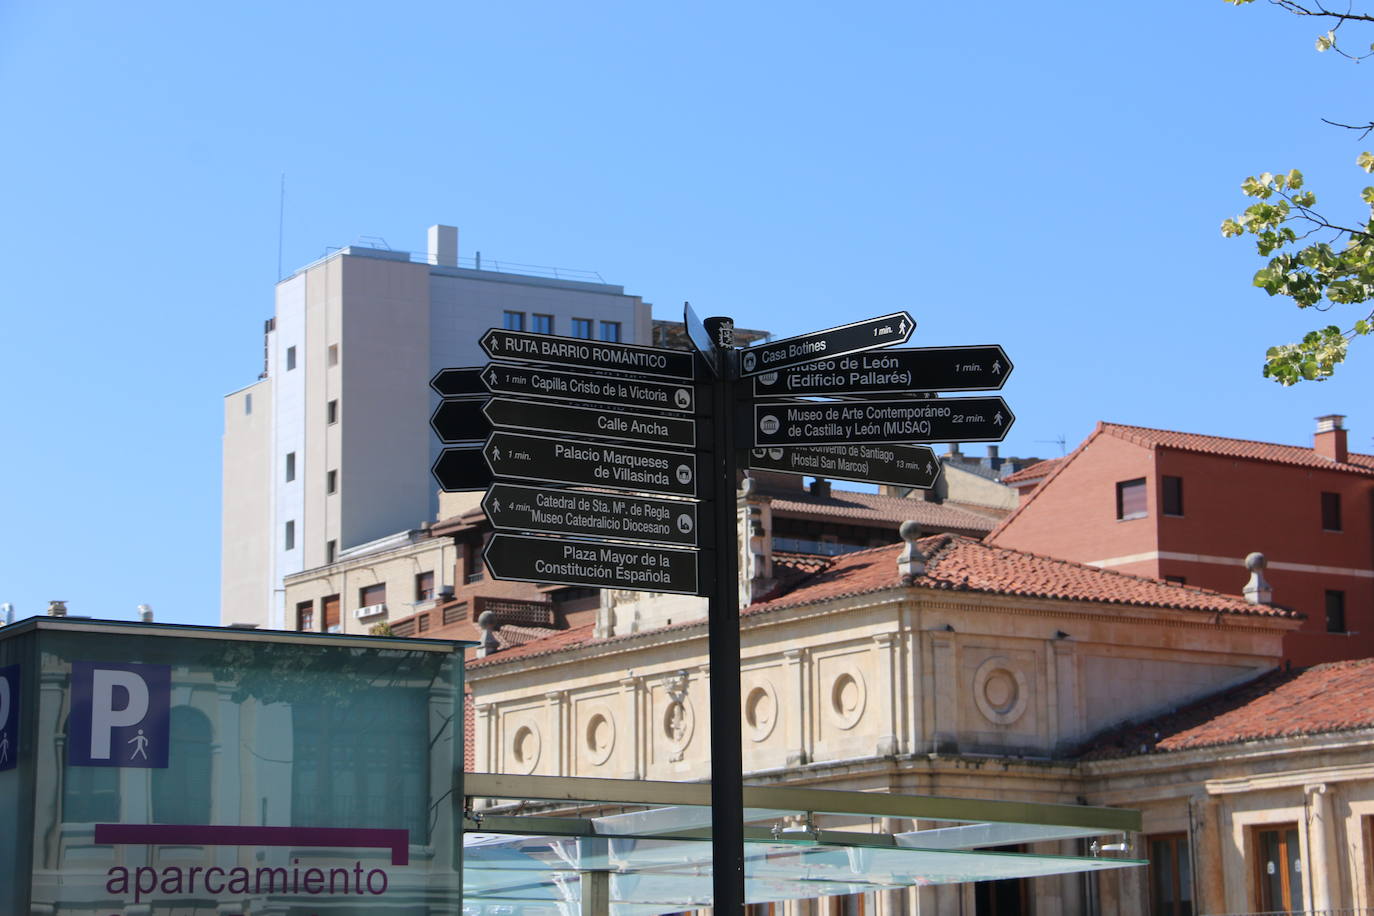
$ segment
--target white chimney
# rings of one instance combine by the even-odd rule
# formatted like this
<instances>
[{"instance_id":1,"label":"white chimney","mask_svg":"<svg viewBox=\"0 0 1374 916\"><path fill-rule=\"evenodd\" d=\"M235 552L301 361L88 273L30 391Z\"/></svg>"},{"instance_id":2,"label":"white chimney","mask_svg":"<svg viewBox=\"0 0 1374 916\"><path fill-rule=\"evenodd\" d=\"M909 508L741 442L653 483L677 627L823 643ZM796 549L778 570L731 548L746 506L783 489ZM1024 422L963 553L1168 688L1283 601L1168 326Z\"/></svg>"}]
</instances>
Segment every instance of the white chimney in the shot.
<instances>
[{"instance_id":1,"label":"white chimney","mask_svg":"<svg viewBox=\"0 0 1374 916\"><path fill-rule=\"evenodd\" d=\"M433 265L454 267L458 265L458 231L456 227L441 225L434 225L428 228L428 262Z\"/></svg>"}]
</instances>

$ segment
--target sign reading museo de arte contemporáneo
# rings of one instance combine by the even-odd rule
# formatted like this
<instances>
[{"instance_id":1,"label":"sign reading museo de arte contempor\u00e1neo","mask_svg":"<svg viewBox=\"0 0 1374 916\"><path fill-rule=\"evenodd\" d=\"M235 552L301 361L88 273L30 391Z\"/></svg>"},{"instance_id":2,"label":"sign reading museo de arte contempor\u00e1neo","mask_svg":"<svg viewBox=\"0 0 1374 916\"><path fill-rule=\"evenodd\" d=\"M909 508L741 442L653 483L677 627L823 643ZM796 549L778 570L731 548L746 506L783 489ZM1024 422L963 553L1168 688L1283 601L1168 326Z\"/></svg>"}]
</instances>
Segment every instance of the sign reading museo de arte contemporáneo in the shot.
<instances>
[{"instance_id":1,"label":"sign reading museo de arte contempor\u00e1neo","mask_svg":"<svg viewBox=\"0 0 1374 916\"><path fill-rule=\"evenodd\" d=\"M694 359L691 352L598 341L492 328L481 339L482 348L492 359L542 363L574 367L583 370L601 370L689 380L694 379Z\"/></svg>"},{"instance_id":2,"label":"sign reading museo de arte contempor\u00e1neo","mask_svg":"<svg viewBox=\"0 0 1374 916\"><path fill-rule=\"evenodd\" d=\"M754 380L755 396L830 396L857 394L1001 389L1013 367L1000 345L984 345L886 350L826 359L756 376Z\"/></svg>"},{"instance_id":3,"label":"sign reading museo de arte contempor\u00e1neo","mask_svg":"<svg viewBox=\"0 0 1374 916\"><path fill-rule=\"evenodd\" d=\"M694 410L693 386L679 383L650 381L621 375L595 375L534 366L500 363L490 363L480 376L485 388L493 394L525 396L627 407L689 412Z\"/></svg>"},{"instance_id":4,"label":"sign reading museo de arte contempor\u00e1neo","mask_svg":"<svg viewBox=\"0 0 1374 916\"><path fill-rule=\"evenodd\" d=\"M489 438L483 453L494 476L519 478L527 480L684 496L698 496L696 455L687 453L503 432L497 431Z\"/></svg>"},{"instance_id":5,"label":"sign reading museo de arte contempor\u00e1neo","mask_svg":"<svg viewBox=\"0 0 1374 916\"><path fill-rule=\"evenodd\" d=\"M556 434L569 434L672 446L691 447L696 445L696 421L687 418L650 415L620 411L610 408L583 408L547 402L522 401L508 398L492 398L483 410L493 427Z\"/></svg>"},{"instance_id":6,"label":"sign reading museo de arte contempor\u00e1neo","mask_svg":"<svg viewBox=\"0 0 1374 916\"><path fill-rule=\"evenodd\" d=\"M926 489L934 487L942 465L929 447L880 444L846 444L831 446L754 448L749 454L748 466L752 469L869 483Z\"/></svg>"},{"instance_id":7,"label":"sign reading museo de arte contempor\u00e1neo","mask_svg":"<svg viewBox=\"0 0 1374 916\"><path fill-rule=\"evenodd\" d=\"M695 595L699 593L698 556L697 551L618 543L611 543L498 533L493 535L483 554L486 566L494 579L578 585L600 588L637 590Z\"/></svg>"},{"instance_id":8,"label":"sign reading museo de arte contempor\u00e1neo","mask_svg":"<svg viewBox=\"0 0 1374 916\"><path fill-rule=\"evenodd\" d=\"M16 664L0 668L0 771L16 768L19 748L21 697L20 666Z\"/></svg>"},{"instance_id":9,"label":"sign reading museo de arte contempor\u00e1neo","mask_svg":"<svg viewBox=\"0 0 1374 916\"><path fill-rule=\"evenodd\" d=\"M492 486L484 500L483 507L493 527L503 530L517 530L659 542L694 547L697 542L697 505L693 502L498 483Z\"/></svg>"},{"instance_id":10,"label":"sign reading museo de arte contempor\u00e1neo","mask_svg":"<svg viewBox=\"0 0 1374 916\"><path fill-rule=\"evenodd\" d=\"M165 768L169 764L171 665L73 661L71 677L71 710L69 718L68 761L69 765L149 768Z\"/></svg>"},{"instance_id":11,"label":"sign reading museo de arte contempor\u00e1neo","mask_svg":"<svg viewBox=\"0 0 1374 916\"><path fill-rule=\"evenodd\" d=\"M1002 397L986 397L821 402L800 400L774 403L756 403L752 405L752 433L754 446L785 445L823 445L853 443L901 443L1001 441L1015 420Z\"/></svg>"},{"instance_id":12,"label":"sign reading museo de arte contempor\u00e1neo","mask_svg":"<svg viewBox=\"0 0 1374 916\"><path fill-rule=\"evenodd\" d=\"M909 339L916 325L910 314L904 311L752 347L741 351L741 376L750 376L783 369L802 364L904 343Z\"/></svg>"}]
</instances>

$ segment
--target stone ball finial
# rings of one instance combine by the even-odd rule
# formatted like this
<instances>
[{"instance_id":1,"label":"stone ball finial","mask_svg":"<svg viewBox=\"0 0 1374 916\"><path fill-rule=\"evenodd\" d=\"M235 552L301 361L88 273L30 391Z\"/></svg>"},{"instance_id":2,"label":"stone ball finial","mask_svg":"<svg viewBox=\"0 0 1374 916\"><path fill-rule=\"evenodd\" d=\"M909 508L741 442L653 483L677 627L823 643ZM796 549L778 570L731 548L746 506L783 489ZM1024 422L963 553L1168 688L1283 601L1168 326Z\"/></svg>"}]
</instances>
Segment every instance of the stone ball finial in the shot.
<instances>
[{"instance_id":1,"label":"stone ball finial","mask_svg":"<svg viewBox=\"0 0 1374 916\"><path fill-rule=\"evenodd\" d=\"M485 630L492 630L496 628L496 614L490 610L485 610L479 616L477 622L479 628Z\"/></svg>"},{"instance_id":2,"label":"stone ball finial","mask_svg":"<svg viewBox=\"0 0 1374 916\"><path fill-rule=\"evenodd\" d=\"M745 476L741 481L739 489L740 494L746 497L754 495L757 490L757 481L751 477Z\"/></svg>"},{"instance_id":3,"label":"stone ball finial","mask_svg":"<svg viewBox=\"0 0 1374 916\"><path fill-rule=\"evenodd\" d=\"M1267 567L1267 560L1263 553L1259 552L1251 552L1245 557L1244 564L1248 571L1253 572L1261 571Z\"/></svg>"},{"instance_id":4,"label":"stone ball finial","mask_svg":"<svg viewBox=\"0 0 1374 916\"><path fill-rule=\"evenodd\" d=\"M478 616L477 624L481 632L480 643L477 652L478 657L483 657L494 652L498 651L500 644L493 631L497 628L497 616L493 611L485 610Z\"/></svg>"},{"instance_id":5,"label":"stone ball finial","mask_svg":"<svg viewBox=\"0 0 1374 916\"><path fill-rule=\"evenodd\" d=\"M911 542L917 540L920 535L920 524L914 520L907 520L902 522L899 528L899 535L904 541Z\"/></svg>"},{"instance_id":6,"label":"stone ball finial","mask_svg":"<svg viewBox=\"0 0 1374 916\"><path fill-rule=\"evenodd\" d=\"M924 574L926 558L917 547L917 540L920 535L920 524L913 520L906 520L899 526L899 533L905 543L904 547L897 560L899 579L903 585L910 585L915 578Z\"/></svg>"},{"instance_id":7,"label":"stone ball finial","mask_svg":"<svg viewBox=\"0 0 1374 916\"><path fill-rule=\"evenodd\" d=\"M1254 604L1271 605L1273 598L1273 592L1270 584L1264 576L1263 571L1267 565L1267 560L1263 554L1258 552L1252 552L1245 557L1245 566L1251 575L1242 592L1243 597L1249 603Z\"/></svg>"}]
</instances>

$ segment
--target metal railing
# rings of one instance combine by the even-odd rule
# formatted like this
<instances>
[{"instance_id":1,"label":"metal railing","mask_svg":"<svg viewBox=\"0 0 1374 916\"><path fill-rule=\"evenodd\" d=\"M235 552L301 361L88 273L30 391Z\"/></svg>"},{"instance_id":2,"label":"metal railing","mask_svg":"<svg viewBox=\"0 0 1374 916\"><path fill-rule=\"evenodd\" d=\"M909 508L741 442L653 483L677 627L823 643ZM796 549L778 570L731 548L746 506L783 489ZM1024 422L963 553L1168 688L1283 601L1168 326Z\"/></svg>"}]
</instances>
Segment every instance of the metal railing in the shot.
<instances>
[{"instance_id":1,"label":"metal railing","mask_svg":"<svg viewBox=\"0 0 1374 916\"><path fill-rule=\"evenodd\" d=\"M461 268L535 277L602 284L607 283L598 271L532 264L482 257L480 252L470 257L458 256L456 266ZM358 242L343 246L327 246L322 257L326 258L344 248L371 249L406 255L409 261L437 265L436 260L427 252L399 251L388 247L383 239L380 245L365 237Z\"/></svg>"}]
</instances>

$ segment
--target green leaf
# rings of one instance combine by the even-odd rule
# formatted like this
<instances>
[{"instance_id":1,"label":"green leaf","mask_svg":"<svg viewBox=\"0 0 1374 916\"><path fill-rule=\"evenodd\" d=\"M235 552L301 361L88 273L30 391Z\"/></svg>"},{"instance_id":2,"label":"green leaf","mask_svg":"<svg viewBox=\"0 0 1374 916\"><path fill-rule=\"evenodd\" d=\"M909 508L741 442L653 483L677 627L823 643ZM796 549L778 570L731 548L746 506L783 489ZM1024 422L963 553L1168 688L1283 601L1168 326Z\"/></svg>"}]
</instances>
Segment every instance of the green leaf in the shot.
<instances>
[{"instance_id":1,"label":"green leaf","mask_svg":"<svg viewBox=\"0 0 1374 916\"><path fill-rule=\"evenodd\" d=\"M1323 52L1331 48L1335 43L1335 39L1334 32L1328 31L1325 35L1319 36L1316 42L1316 51Z\"/></svg>"},{"instance_id":2,"label":"green leaf","mask_svg":"<svg viewBox=\"0 0 1374 916\"><path fill-rule=\"evenodd\" d=\"M1367 151L1359 154L1357 158L1357 165L1367 173L1374 172L1374 155Z\"/></svg>"}]
</instances>

